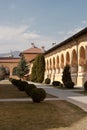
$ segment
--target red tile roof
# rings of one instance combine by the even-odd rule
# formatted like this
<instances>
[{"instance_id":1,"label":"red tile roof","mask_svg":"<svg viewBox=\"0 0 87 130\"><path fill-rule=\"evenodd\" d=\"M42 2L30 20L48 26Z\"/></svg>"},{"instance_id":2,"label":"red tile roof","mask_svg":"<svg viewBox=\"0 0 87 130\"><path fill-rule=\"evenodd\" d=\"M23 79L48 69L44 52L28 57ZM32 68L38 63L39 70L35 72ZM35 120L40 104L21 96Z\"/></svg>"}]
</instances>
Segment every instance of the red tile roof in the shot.
<instances>
[{"instance_id":1,"label":"red tile roof","mask_svg":"<svg viewBox=\"0 0 87 130\"><path fill-rule=\"evenodd\" d=\"M38 54L43 53L43 50L39 48L35 47L31 48L30 48L22 52L22 53L29 54Z\"/></svg>"},{"instance_id":2,"label":"red tile roof","mask_svg":"<svg viewBox=\"0 0 87 130\"><path fill-rule=\"evenodd\" d=\"M0 57L0 63L18 63L20 60L20 58L16 58L6 57Z\"/></svg>"}]
</instances>

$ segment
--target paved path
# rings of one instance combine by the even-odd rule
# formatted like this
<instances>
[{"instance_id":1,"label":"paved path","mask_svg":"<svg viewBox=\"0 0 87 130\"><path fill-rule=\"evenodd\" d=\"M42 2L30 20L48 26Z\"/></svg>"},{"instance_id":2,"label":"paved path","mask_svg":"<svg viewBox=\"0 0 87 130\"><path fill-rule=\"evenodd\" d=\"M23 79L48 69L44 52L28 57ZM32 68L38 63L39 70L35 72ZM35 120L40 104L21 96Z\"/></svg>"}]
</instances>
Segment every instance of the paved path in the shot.
<instances>
[{"instance_id":1,"label":"paved path","mask_svg":"<svg viewBox=\"0 0 87 130\"><path fill-rule=\"evenodd\" d=\"M47 87L46 85L38 85L36 86L44 88L46 92L53 95L57 97L59 97L60 100L66 100L78 106L83 109L83 110L87 112L87 96L85 96L82 94L81 94L74 92L79 90L80 89L76 90L66 90L62 89L54 88L51 86Z\"/></svg>"}]
</instances>

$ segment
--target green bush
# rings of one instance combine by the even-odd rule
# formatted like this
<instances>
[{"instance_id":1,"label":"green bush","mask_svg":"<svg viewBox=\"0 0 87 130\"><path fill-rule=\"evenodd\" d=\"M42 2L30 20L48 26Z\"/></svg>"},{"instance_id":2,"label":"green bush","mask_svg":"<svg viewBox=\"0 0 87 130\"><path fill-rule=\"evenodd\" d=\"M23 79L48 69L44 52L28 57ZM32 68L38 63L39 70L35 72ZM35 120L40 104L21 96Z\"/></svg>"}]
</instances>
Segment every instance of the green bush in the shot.
<instances>
[{"instance_id":1,"label":"green bush","mask_svg":"<svg viewBox=\"0 0 87 130\"><path fill-rule=\"evenodd\" d=\"M24 91L25 89L25 87L28 83L25 81L14 79L10 79L10 80L14 86L15 85L20 91Z\"/></svg>"},{"instance_id":2,"label":"green bush","mask_svg":"<svg viewBox=\"0 0 87 130\"><path fill-rule=\"evenodd\" d=\"M18 85L17 86L20 91L24 91L26 86L27 86L28 83L25 81L19 81Z\"/></svg>"},{"instance_id":3,"label":"green bush","mask_svg":"<svg viewBox=\"0 0 87 130\"><path fill-rule=\"evenodd\" d=\"M63 84L67 83L68 81L71 82L72 82L71 74L70 67L69 65L66 65L63 70L63 73L62 78Z\"/></svg>"},{"instance_id":4,"label":"green bush","mask_svg":"<svg viewBox=\"0 0 87 130\"><path fill-rule=\"evenodd\" d=\"M72 89L74 88L74 82L70 81L68 81L64 84L65 88Z\"/></svg>"},{"instance_id":5,"label":"green bush","mask_svg":"<svg viewBox=\"0 0 87 130\"><path fill-rule=\"evenodd\" d=\"M36 85L32 84L27 84L25 87L25 91L29 97L30 96L31 96L32 91L35 87L36 89Z\"/></svg>"},{"instance_id":6,"label":"green bush","mask_svg":"<svg viewBox=\"0 0 87 130\"><path fill-rule=\"evenodd\" d=\"M31 96L31 97L33 101L34 102L39 103L45 99L46 97L46 93L44 89L42 88L37 88L33 89Z\"/></svg>"},{"instance_id":7,"label":"green bush","mask_svg":"<svg viewBox=\"0 0 87 130\"><path fill-rule=\"evenodd\" d=\"M51 81L50 78L46 78L45 80L45 84L50 84Z\"/></svg>"},{"instance_id":8,"label":"green bush","mask_svg":"<svg viewBox=\"0 0 87 130\"><path fill-rule=\"evenodd\" d=\"M20 80L14 79L10 79L11 83L16 86L18 85L19 81Z\"/></svg>"},{"instance_id":9,"label":"green bush","mask_svg":"<svg viewBox=\"0 0 87 130\"><path fill-rule=\"evenodd\" d=\"M62 83L60 83L59 87L62 88L64 87Z\"/></svg>"},{"instance_id":10,"label":"green bush","mask_svg":"<svg viewBox=\"0 0 87 130\"><path fill-rule=\"evenodd\" d=\"M0 80L4 80L5 78L5 76L1 75L0 76Z\"/></svg>"},{"instance_id":11,"label":"green bush","mask_svg":"<svg viewBox=\"0 0 87 130\"><path fill-rule=\"evenodd\" d=\"M54 86L60 86L61 83L58 81L53 81L52 84Z\"/></svg>"},{"instance_id":12,"label":"green bush","mask_svg":"<svg viewBox=\"0 0 87 130\"><path fill-rule=\"evenodd\" d=\"M87 80L84 84L84 90L87 91Z\"/></svg>"}]
</instances>

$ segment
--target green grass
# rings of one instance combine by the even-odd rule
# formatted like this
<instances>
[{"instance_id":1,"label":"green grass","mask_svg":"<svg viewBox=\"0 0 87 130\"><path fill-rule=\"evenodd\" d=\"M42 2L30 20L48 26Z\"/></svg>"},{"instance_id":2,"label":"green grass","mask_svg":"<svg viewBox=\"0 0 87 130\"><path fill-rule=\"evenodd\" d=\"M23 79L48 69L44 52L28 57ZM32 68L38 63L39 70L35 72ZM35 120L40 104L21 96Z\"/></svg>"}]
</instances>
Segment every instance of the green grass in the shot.
<instances>
[{"instance_id":1,"label":"green grass","mask_svg":"<svg viewBox=\"0 0 87 130\"><path fill-rule=\"evenodd\" d=\"M87 114L80 109L81 108L76 107L76 106L64 101L46 101L41 103L23 102L8 102L0 103L0 129L3 130L45 130L55 128L70 126L73 122L74 123L83 118L86 116L87 116Z\"/></svg>"}]
</instances>

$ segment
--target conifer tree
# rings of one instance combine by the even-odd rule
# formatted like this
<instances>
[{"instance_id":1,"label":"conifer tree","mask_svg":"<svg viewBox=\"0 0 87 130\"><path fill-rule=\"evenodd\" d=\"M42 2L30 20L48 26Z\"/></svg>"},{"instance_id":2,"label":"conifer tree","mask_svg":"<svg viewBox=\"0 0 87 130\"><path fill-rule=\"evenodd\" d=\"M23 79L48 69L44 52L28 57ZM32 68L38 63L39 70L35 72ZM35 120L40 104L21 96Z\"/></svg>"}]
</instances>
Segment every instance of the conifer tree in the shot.
<instances>
[{"instance_id":1,"label":"conifer tree","mask_svg":"<svg viewBox=\"0 0 87 130\"><path fill-rule=\"evenodd\" d=\"M37 65L36 69L37 81L41 83L42 83L44 79L45 65L45 61L44 56L45 55L41 54L37 56L36 61Z\"/></svg>"},{"instance_id":2,"label":"conifer tree","mask_svg":"<svg viewBox=\"0 0 87 130\"><path fill-rule=\"evenodd\" d=\"M4 66L2 64L0 67L0 79L4 79L6 75L6 70Z\"/></svg>"},{"instance_id":3,"label":"conifer tree","mask_svg":"<svg viewBox=\"0 0 87 130\"><path fill-rule=\"evenodd\" d=\"M71 76L70 67L71 66L67 65L64 67L62 78L62 80L64 84L69 81L72 82Z\"/></svg>"},{"instance_id":4,"label":"conifer tree","mask_svg":"<svg viewBox=\"0 0 87 130\"><path fill-rule=\"evenodd\" d=\"M24 77L25 74L28 74L29 70L29 66L28 68L27 63L24 56L22 55L19 63L17 67L17 74L20 79Z\"/></svg>"},{"instance_id":5,"label":"conifer tree","mask_svg":"<svg viewBox=\"0 0 87 130\"><path fill-rule=\"evenodd\" d=\"M32 68L31 80L37 82L41 82L39 83L43 82L44 78L45 66L45 62L44 55L43 54L39 54L35 59L35 61Z\"/></svg>"}]
</instances>

